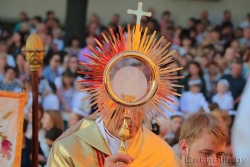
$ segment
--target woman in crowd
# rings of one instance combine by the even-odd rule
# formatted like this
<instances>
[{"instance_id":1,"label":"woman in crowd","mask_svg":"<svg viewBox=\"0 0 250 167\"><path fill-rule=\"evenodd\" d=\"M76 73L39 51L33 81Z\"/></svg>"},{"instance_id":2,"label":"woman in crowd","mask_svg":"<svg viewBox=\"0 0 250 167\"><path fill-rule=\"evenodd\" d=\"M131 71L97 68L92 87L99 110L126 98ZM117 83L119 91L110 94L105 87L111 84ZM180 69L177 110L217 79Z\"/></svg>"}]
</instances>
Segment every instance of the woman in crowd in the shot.
<instances>
[{"instance_id":1,"label":"woman in crowd","mask_svg":"<svg viewBox=\"0 0 250 167\"><path fill-rule=\"evenodd\" d=\"M73 56L76 57L78 56L80 49L79 44L80 46L80 41L78 37L73 37L71 38L69 44L70 42L70 47L66 48L65 49L65 50L68 54Z\"/></svg>"},{"instance_id":2,"label":"woman in crowd","mask_svg":"<svg viewBox=\"0 0 250 167\"><path fill-rule=\"evenodd\" d=\"M49 154L49 150L46 143L45 137L45 133L46 133L44 129L43 129L41 124L41 120L43 116L44 111L41 105L39 105L38 116L39 131L38 132L38 139L40 143L42 151L43 151L45 157L47 158ZM25 134L25 135L28 139L32 139L32 116L33 112L32 107L31 107L28 114L28 121L27 130Z\"/></svg>"},{"instance_id":3,"label":"woman in crowd","mask_svg":"<svg viewBox=\"0 0 250 167\"><path fill-rule=\"evenodd\" d=\"M203 77L203 72L198 62L191 62L188 67L188 75L183 79L179 81L179 84L184 85L184 89L185 91L189 91L189 87L188 83L190 79L200 79L201 81L201 91L206 98L206 86L205 81Z\"/></svg>"},{"instance_id":4,"label":"woman in crowd","mask_svg":"<svg viewBox=\"0 0 250 167\"><path fill-rule=\"evenodd\" d=\"M21 81L24 80L25 76L26 78L25 71L25 65L26 59L24 55L20 53L20 54L17 55L16 60L17 75L18 77Z\"/></svg>"},{"instance_id":5,"label":"woman in crowd","mask_svg":"<svg viewBox=\"0 0 250 167\"><path fill-rule=\"evenodd\" d=\"M208 101L211 102L211 99L214 94L215 94L216 90L216 86L217 82L221 77L220 70L219 72L218 64L216 62L212 61L208 64L208 73L204 75L205 83L206 81L207 97Z\"/></svg>"},{"instance_id":6,"label":"woman in crowd","mask_svg":"<svg viewBox=\"0 0 250 167\"><path fill-rule=\"evenodd\" d=\"M73 95L75 91L74 86L74 75L73 73L69 71L65 71L62 75L62 87L58 89L57 93L61 104L60 106L60 110L70 112L72 108L72 101Z\"/></svg>"},{"instance_id":7,"label":"woman in crowd","mask_svg":"<svg viewBox=\"0 0 250 167\"><path fill-rule=\"evenodd\" d=\"M62 130L64 130L64 125L61 113L59 111L53 110L48 110L44 112L41 122L42 124L42 128L46 131L48 131L54 127L58 128Z\"/></svg>"},{"instance_id":8,"label":"woman in crowd","mask_svg":"<svg viewBox=\"0 0 250 167\"><path fill-rule=\"evenodd\" d=\"M22 152L21 163L21 167L32 167L32 140L28 138L24 135L23 134L22 145ZM42 150L40 146L40 142L39 145L38 159L39 165L43 165L42 166L46 164L46 159ZM28 121L26 120L24 120L23 127L23 133L25 134L27 131Z\"/></svg>"}]
</instances>

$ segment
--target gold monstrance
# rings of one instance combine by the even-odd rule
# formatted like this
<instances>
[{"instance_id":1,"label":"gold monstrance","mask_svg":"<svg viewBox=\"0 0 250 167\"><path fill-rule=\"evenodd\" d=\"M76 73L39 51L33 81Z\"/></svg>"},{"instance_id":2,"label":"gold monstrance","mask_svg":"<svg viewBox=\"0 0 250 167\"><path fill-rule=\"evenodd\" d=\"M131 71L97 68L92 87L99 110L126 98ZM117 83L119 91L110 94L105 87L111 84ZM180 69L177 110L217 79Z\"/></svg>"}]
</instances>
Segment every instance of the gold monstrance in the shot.
<instances>
[{"instance_id":1,"label":"gold monstrance","mask_svg":"<svg viewBox=\"0 0 250 167\"><path fill-rule=\"evenodd\" d=\"M119 25L119 33L115 35L111 28L110 31L111 36L108 38L103 32L102 34L104 41L102 42L95 40L99 47L95 48L89 47L93 53L92 55L84 55L90 59L90 64L79 62L86 67L87 71L79 71L80 74L85 74L85 79L80 81L88 85L88 88L82 90L83 92L87 90L91 92L91 95L85 99L91 98L93 99L90 107L94 105L99 105L96 113L101 112L101 121L104 117L109 120L113 119L119 126L119 120L124 117L123 125L121 127L119 134L121 140L121 144L118 151L121 153L126 153L125 141L128 139L130 134L128 122L135 124L134 119L141 124L143 121L151 127L150 119L155 118L157 122L156 115L160 114L167 119L164 114L160 109L160 107L172 111L166 103L171 102L177 104L168 97L173 95L182 96L175 91L174 87L183 87L176 84L177 80L183 78L183 76L177 76L175 72L182 69L182 67L175 68L174 63L179 60L174 58L171 56L175 51L168 52L167 48L171 44L164 45L160 44L164 37L162 37L156 42L155 37L156 31L151 35L147 34L148 29L147 27L143 30L140 25L142 15L150 17L152 13L142 11L142 3L139 1L137 10L128 10L128 14L133 14L137 16L136 26L134 26L132 32L129 24L127 28L128 29L127 33L122 31L122 29Z\"/></svg>"}]
</instances>

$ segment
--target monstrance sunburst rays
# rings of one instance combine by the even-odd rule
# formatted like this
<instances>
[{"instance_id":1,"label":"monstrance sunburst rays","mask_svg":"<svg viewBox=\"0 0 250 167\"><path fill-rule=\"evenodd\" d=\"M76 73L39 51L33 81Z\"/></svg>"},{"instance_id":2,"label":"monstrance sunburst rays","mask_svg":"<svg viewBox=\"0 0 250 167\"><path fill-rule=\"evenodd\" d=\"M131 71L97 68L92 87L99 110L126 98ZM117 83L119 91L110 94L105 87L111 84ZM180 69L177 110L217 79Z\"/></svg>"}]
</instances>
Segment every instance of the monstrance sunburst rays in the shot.
<instances>
[{"instance_id":1,"label":"monstrance sunburst rays","mask_svg":"<svg viewBox=\"0 0 250 167\"><path fill-rule=\"evenodd\" d=\"M181 85L176 84L177 80L183 78L183 76L177 76L175 73L183 67L175 68L174 63L179 60L172 57L174 51L168 52L167 48L169 47L170 43L164 46L161 43L164 37L161 37L157 42L155 38L156 30L151 36L147 35L148 28L145 28L142 36L142 29L139 24L136 24L131 33L130 25L127 26L128 30L127 34L123 32L121 27L119 25L119 33L115 35L111 28L110 31L111 36L107 37L103 32L102 35L105 40L101 42L96 39L95 40L98 46L95 48L89 47L93 53L90 55L84 55L90 59L90 64L79 62L86 67L87 71L79 71L80 74L85 74L85 79L78 82L84 82L87 88L79 91L89 91L91 95L83 99L84 100L91 98L91 103L89 107L96 105L98 107L95 113L102 112L102 120L105 116L109 119L114 118L119 121L124 115L125 107L117 104L111 99L105 90L103 82L103 74L106 67L110 60L120 53L133 50L141 53L148 57L158 68L160 79L159 85L155 95L146 103L143 105L138 107L130 108L132 115L138 117L140 121L145 120L151 128L150 119L160 114L167 119L161 109L164 108L172 112L167 103L177 103L170 98L172 95L181 96L181 95L177 93L175 88L182 87Z\"/></svg>"}]
</instances>

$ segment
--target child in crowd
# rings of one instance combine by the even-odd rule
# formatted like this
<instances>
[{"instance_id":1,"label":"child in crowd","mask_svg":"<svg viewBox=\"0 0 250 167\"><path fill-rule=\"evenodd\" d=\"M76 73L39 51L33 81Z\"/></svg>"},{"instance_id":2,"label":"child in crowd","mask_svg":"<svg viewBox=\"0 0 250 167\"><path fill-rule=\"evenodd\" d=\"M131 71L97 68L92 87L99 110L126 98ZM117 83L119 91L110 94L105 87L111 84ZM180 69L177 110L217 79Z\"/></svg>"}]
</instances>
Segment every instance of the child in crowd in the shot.
<instances>
[{"instance_id":1,"label":"child in crowd","mask_svg":"<svg viewBox=\"0 0 250 167\"><path fill-rule=\"evenodd\" d=\"M183 123L185 118L184 117L183 113L179 112L174 112L170 118L170 126L169 126L170 128L168 132L169 133L165 135L164 138L171 147L174 143L175 144L174 142L175 136L178 131L181 127Z\"/></svg>"},{"instance_id":2,"label":"child in crowd","mask_svg":"<svg viewBox=\"0 0 250 167\"><path fill-rule=\"evenodd\" d=\"M56 93L57 93L57 91L56 87L54 83L50 82L49 85L51 89L52 90L47 90L46 93L42 94L44 95L42 104L45 111L46 110L59 110L60 108L60 102L58 97Z\"/></svg>"},{"instance_id":3,"label":"child in crowd","mask_svg":"<svg viewBox=\"0 0 250 167\"><path fill-rule=\"evenodd\" d=\"M82 82L78 82L79 80L83 80L83 78L79 77L77 77L75 85L76 85L76 90L73 95L72 102L72 109L79 110L81 111L84 116L86 116L90 115L91 109L92 108L87 108L90 104L90 100L91 100L90 98L85 100L81 100L83 99L84 99L84 98L89 96L89 93L86 91L80 91L85 88L83 83Z\"/></svg>"},{"instance_id":4,"label":"child in crowd","mask_svg":"<svg viewBox=\"0 0 250 167\"><path fill-rule=\"evenodd\" d=\"M51 149L53 142L64 132L59 128L57 128L55 127L46 132L45 136L46 142L50 150L50 147Z\"/></svg>"},{"instance_id":5,"label":"child in crowd","mask_svg":"<svg viewBox=\"0 0 250 167\"><path fill-rule=\"evenodd\" d=\"M70 127L74 124L78 122L80 120L87 116L88 116L85 112L76 108L72 108L74 109L70 112L68 123L68 127Z\"/></svg>"},{"instance_id":6,"label":"child in crowd","mask_svg":"<svg viewBox=\"0 0 250 167\"><path fill-rule=\"evenodd\" d=\"M229 90L229 86L230 86L228 81L225 79L221 79L217 84L217 94L213 96L212 101L213 102L218 104L219 106L219 108L226 110L230 110L234 108L234 101L230 91Z\"/></svg>"},{"instance_id":7,"label":"child in crowd","mask_svg":"<svg viewBox=\"0 0 250 167\"><path fill-rule=\"evenodd\" d=\"M203 94L200 92L201 88L201 80L199 79L190 79L188 83L189 87L190 87L190 91L184 91L180 99L180 110L185 114L190 114L196 112L198 112L200 109L201 107L205 112L209 112L209 107L207 102Z\"/></svg>"},{"instance_id":8,"label":"child in crowd","mask_svg":"<svg viewBox=\"0 0 250 167\"><path fill-rule=\"evenodd\" d=\"M217 108L217 109L212 110L212 113L227 127L229 127L231 124L231 118L227 111L222 109Z\"/></svg>"}]
</instances>

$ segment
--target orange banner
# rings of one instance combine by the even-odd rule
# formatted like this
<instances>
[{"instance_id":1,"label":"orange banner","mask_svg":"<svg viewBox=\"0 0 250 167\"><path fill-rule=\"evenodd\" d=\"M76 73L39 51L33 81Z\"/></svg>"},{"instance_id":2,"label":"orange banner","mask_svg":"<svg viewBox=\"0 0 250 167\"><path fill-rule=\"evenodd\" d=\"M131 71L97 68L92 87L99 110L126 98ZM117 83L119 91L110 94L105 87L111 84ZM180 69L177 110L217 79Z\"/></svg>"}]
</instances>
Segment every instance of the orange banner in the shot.
<instances>
[{"instance_id":1,"label":"orange banner","mask_svg":"<svg viewBox=\"0 0 250 167\"><path fill-rule=\"evenodd\" d=\"M28 96L26 92L19 93L9 92L0 92L0 162L1 166L12 167L20 167L21 161L22 141L23 131L24 109L28 99Z\"/></svg>"}]
</instances>

